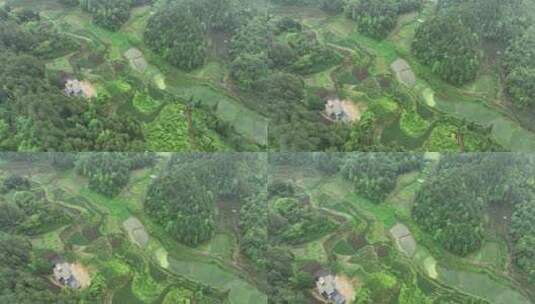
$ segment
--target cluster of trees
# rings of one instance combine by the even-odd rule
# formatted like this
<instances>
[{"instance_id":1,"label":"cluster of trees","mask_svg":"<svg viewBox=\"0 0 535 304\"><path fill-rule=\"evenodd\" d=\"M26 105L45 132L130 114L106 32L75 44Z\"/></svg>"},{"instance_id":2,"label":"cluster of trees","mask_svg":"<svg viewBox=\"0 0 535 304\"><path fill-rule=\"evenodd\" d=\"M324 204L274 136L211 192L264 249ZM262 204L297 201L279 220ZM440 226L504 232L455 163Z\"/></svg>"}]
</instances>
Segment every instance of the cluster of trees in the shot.
<instances>
[{"instance_id":1,"label":"cluster of trees","mask_svg":"<svg viewBox=\"0 0 535 304\"><path fill-rule=\"evenodd\" d=\"M166 1L162 2L157 13L150 17L144 35L144 39L148 46L156 52L162 55L165 59L178 68L188 71L198 68L204 64L207 53L207 40L206 36L208 32L221 32L232 33L248 19L252 13L249 5L246 1L238 0L202 0L198 1L190 0L182 1Z\"/></svg>"},{"instance_id":2,"label":"cluster of trees","mask_svg":"<svg viewBox=\"0 0 535 304\"><path fill-rule=\"evenodd\" d=\"M200 165L197 163L168 167L151 183L148 189L144 203L144 209L151 216L156 219L158 223L164 227L167 232L182 243L191 246L195 246L211 238L215 229L215 213L214 196L196 175L194 169Z\"/></svg>"},{"instance_id":3,"label":"cluster of trees","mask_svg":"<svg viewBox=\"0 0 535 304\"><path fill-rule=\"evenodd\" d=\"M357 192L361 195L376 203L381 203L395 187L399 176L405 173L412 171L419 170L423 164L423 160L422 155L410 153L358 153L349 156L345 161L341 171L342 175L354 184Z\"/></svg>"},{"instance_id":4,"label":"cluster of trees","mask_svg":"<svg viewBox=\"0 0 535 304\"><path fill-rule=\"evenodd\" d=\"M533 17L525 12L529 10L527 1L523 0L502 1L498 0L440 0L435 16L425 21L418 29L412 46L414 54L423 62L428 65L445 80L455 85L459 85L475 79L480 65L481 55L479 50L481 41L496 43L505 48L514 40L522 44L520 37L533 21ZM530 86L524 83L529 83L530 74L518 69L514 66L507 66L509 94L520 104L525 104L526 98L529 94ZM518 53L512 46L511 56L516 57Z\"/></svg>"},{"instance_id":5,"label":"cluster of trees","mask_svg":"<svg viewBox=\"0 0 535 304\"><path fill-rule=\"evenodd\" d=\"M355 0L349 2L345 11L347 17L357 21L358 25L358 30L364 34L379 39L385 38L395 26L397 22L398 13L396 5L394 0L389 0L385 1L381 0Z\"/></svg>"},{"instance_id":6,"label":"cluster of trees","mask_svg":"<svg viewBox=\"0 0 535 304\"><path fill-rule=\"evenodd\" d=\"M130 177L130 163L126 155L118 153L86 153L88 154L83 154L77 159L75 168L77 173L88 178L89 182L89 188L104 195L111 197L117 195L128 182Z\"/></svg>"},{"instance_id":7,"label":"cluster of trees","mask_svg":"<svg viewBox=\"0 0 535 304\"><path fill-rule=\"evenodd\" d=\"M171 234L181 242L190 246L195 246L210 239L215 229L215 200L226 198L248 201L243 210L249 214L248 220L244 216L241 229L243 236L244 242L240 244L251 255L261 250L255 248L259 241L254 239L261 231L251 226L258 210L254 204L260 200L254 198L261 194L258 193L259 185L265 184L265 174L261 167L264 162L261 155L196 154L180 154L172 157L161 174L150 184L144 203L144 210L154 218Z\"/></svg>"},{"instance_id":8,"label":"cluster of trees","mask_svg":"<svg viewBox=\"0 0 535 304\"><path fill-rule=\"evenodd\" d=\"M80 154L75 163L75 169L78 174L88 177L89 183L89 188L104 195L111 197L117 195L128 182L130 178L131 170L140 169L146 167L153 166L156 161L156 156L151 153L109 153L104 152L100 153L88 153Z\"/></svg>"},{"instance_id":9,"label":"cluster of trees","mask_svg":"<svg viewBox=\"0 0 535 304\"><path fill-rule=\"evenodd\" d=\"M509 1L491 0L440 0L437 5L439 11L451 9L462 8L456 11L462 19L464 24L477 34L483 39L502 43L506 43L512 38L522 32L525 27L531 23L529 16L527 16L523 13L525 0L513 0Z\"/></svg>"},{"instance_id":10,"label":"cluster of trees","mask_svg":"<svg viewBox=\"0 0 535 304\"><path fill-rule=\"evenodd\" d=\"M11 233L22 233L28 235L33 235L44 232L48 227L57 225L67 221L69 217L62 209L55 205L50 203L46 198L44 190L40 188L32 188L28 179L18 175L11 175L4 179L1 189L2 195L0 198L0 231Z\"/></svg>"},{"instance_id":11,"label":"cluster of trees","mask_svg":"<svg viewBox=\"0 0 535 304\"><path fill-rule=\"evenodd\" d=\"M422 227L431 233L432 237L449 250L460 255L465 255L475 250L480 247L482 238L483 226L481 215L483 213L484 203L464 182L463 177L467 174L469 169L461 167L453 171L447 170L442 171L428 180L420 192L418 192L415 206L413 210L413 216Z\"/></svg>"},{"instance_id":12,"label":"cluster of trees","mask_svg":"<svg viewBox=\"0 0 535 304\"><path fill-rule=\"evenodd\" d=\"M534 160L532 156L521 154L474 154L470 155L444 155L438 166L416 195L415 204L412 213L413 218L440 243L447 249L459 255L466 255L479 248L483 240L485 225L485 209L492 204L509 204L514 210L510 226L510 234L513 241L513 248L514 260L519 267L524 270L530 280L535 282L535 257L533 249L533 240L535 233L531 225L535 215L535 191L533 187L531 178L534 172Z\"/></svg>"},{"instance_id":13,"label":"cluster of trees","mask_svg":"<svg viewBox=\"0 0 535 304\"><path fill-rule=\"evenodd\" d=\"M52 267L32 246L30 240L26 237L7 233L0 231L0 302L5 303L60 303L71 304L78 303L80 299L75 293L71 293L67 291L57 292L50 288L50 282L44 275L48 273Z\"/></svg>"},{"instance_id":14,"label":"cluster of trees","mask_svg":"<svg viewBox=\"0 0 535 304\"><path fill-rule=\"evenodd\" d=\"M261 192L256 195L246 199L240 209L240 216L239 221L240 235L239 242L240 248L244 255L248 257L253 262L255 266L261 270L265 270L268 263L266 253L268 249L268 224L267 201L266 194Z\"/></svg>"},{"instance_id":15,"label":"cluster of trees","mask_svg":"<svg viewBox=\"0 0 535 304\"><path fill-rule=\"evenodd\" d=\"M379 39L385 38L394 28L397 22L398 16L399 14L421 9L422 4L422 0L348 0L345 6L344 10L347 17L357 22L359 31L366 35Z\"/></svg>"},{"instance_id":16,"label":"cluster of trees","mask_svg":"<svg viewBox=\"0 0 535 304\"><path fill-rule=\"evenodd\" d=\"M271 201L269 207L269 235L271 242L276 243L280 242L294 244L304 243L313 239L334 229L337 225L326 217L314 210L310 204L305 200L292 197L283 197Z\"/></svg>"},{"instance_id":17,"label":"cluster of trees","mask_svg":"<svg viewBox=\"0 0 535 304\"><path fill-rule=\"evenodd\" d=\"M245 102L271 119L273 123L269 133L270 139L270 144L280 150L314 151L328 149L341 149L348 132L344 125L329 126L323 122L319 109L323 107L324 102L315 103L308 103L303 78L298 74L304 74L321 69L340 60L340 55L327 49L317 41L313 34L305 30L303 26L297 22L287 18L276 20L261 15L253 18L238 30L231 40L230 49L230 71L231 79L239 88Z\"/></svg>"},{"instance_id":18,"label":"cluster of trees","mask_svg":"<svg viewBox=\"0 0 535 304\"><path fill-rule=\"evenodd\" d=\"M532 195L532 197L519 203L514 212L511 221L511 233L514 244L514 255L516 264L527 273L529 281L535 284L535 228L532 224L535 219L535 199Z\"/></svg>"},{"instance_id":19,"label":"cluster of trees","mask_svg":"<svg viewBox=\"0 0 535 304\"><path fill-rule=\"evenodd\" d=\"M535 103L535 26L532 26L521 35L514 39L512 41L506 52L504 61L506 77L506 83L507 91L514 103L521 107L532 107Z\"/></svg>"},{"instance_id":20,"label":"cluster of trees","mask_svg":"<svg viewBox=\"0 0 535 304\"><path fill-rule=\"evenodd\" d=\"M130 17L130 8L132 4L132 0L80 0L79 2L82 9L90 13L93 17L93 21L98 25L112 31L118 30Z\"/></svg>"},{"instance_id":21,"label":"cluster of trees","mask_svg":"<svg viewBox=\"0 0 535 304\"><path fill-rule=\"evenodd\" d=\"M44 59L55 58L73 50L76 45L71 38L57 32L52 24L44 21L30 25L22 24L12 21L0 21L0 81L3 85L0 89L0 148L5 151L85 151L89 150L124 151L138 151L144 149L143 136L140 124L126 115L111 114L103 103L89 103L84 99L65 96L62 92L62 82L48 79L45 70Z\"/></svg>"},{"instance_id":22,"label":"cluster of trees","mask_svg":"<svg viewBox=\"0 0 535 304\"><path fill-rule=\"evenodd\" d=\"M151 16L148 22L146 30L144 34L144 40L151 49L162 56L173 65L183 70L190 71L203 65L205 60L206 54L207 43L205 35L205 30L199 19L194 17L186 5L180 1L175 3L167 5Z\"/></svg>"},{"instance_id":23,"label":"cluster of trees","mask_svg":"<svg viewBox=\"0 0 535 304\"><path fill-rule=\"evenodd\" d=\"M422 25L418 27L412 45L412 51L418 59L431 67L433 72L439 75L443 79L455 85L461 85L476 78L480 66L481 56L479 48L479 36L470 29L463 21L459 12L462 8L442 10L432 18L427 19Z\"/></svg>"}]
</instances>

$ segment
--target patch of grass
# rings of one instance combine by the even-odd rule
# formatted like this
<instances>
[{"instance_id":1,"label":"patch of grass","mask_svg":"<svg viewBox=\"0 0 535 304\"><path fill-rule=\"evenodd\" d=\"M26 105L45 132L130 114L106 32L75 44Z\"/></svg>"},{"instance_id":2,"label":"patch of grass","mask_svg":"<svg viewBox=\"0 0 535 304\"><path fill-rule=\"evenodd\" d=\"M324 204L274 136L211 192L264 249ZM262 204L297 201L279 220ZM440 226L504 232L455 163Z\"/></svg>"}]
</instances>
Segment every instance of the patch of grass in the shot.
<instances>
[{"instance_id":1,"label":"patch of grass","mask_svg":"<svg viewBox=\"0 0 535 304\"><path fill-rule=\"evenodd\" d=\"M335 245L333 249L336 254L345 255L353 255L355 252L351 245L344 239L340 240L335 244Z\"/></svg>"},{"instance_id":2,"label":"patch of grass","mask_svg":"<svg viewBox=\"0 0 535 304\"><path fill-rule=\"evenodd\" d=\"M150 95L145 93L139 92L137 92L134 97L132 102L135 108L142 113L152 113L157 110L160 106L161 102L150 97Z\"/></svg>"},{"instance_id":3,"label":"patch of grass","mask_svg":"<svg viewBox=\"0 0 535 304\"><path fill-rule=\"evenodd\" d=\"M237 277L233 274L220 268L214 264L196 262L192 261L184 261L171 258L169 259L170 265L170 270L178 274L183 275L192 279L222 290L230 290L229 297L231 303L242 304L252 304L260 302L267 302L267 297L251 285Z\"/></svg>"},{"instance_id":4,"label":"patch of grass","mask_svg":"<svg viewBox=\"0 0 535 304\"><path fill-rule=\"evenodd\" d=\"M349 193L346 198L347 201L350 202L359 209L362 209L371 213L372 214L388 229L395 225L397 221L395 209L390 205L383 203L373 203L355 193Z\"/></svg>"},{"instance_id":5,"label":"patch of grass","mask_svg":"<svg viewBox=\"0 0 535 304\"><path fill-rule=\"evenodd\" d=\"M130 282L115 292L113 296L113 303L122 303L137 304L141 304L146 303L141 300L133 293L132 288L132 282Z\"/></svg>"},{"instance_id":6,"label":"patch of grass","mask_svg":"<svg viewBox=\"0 0 535 304\"><path fill-rule=\"evenodd\" d=\"M192 150L188 132L188 127L183 105L174 103L164 107L157 118L152 122L144 126L144 134L150 151L181 151Z\"/></svg>"},{"instance_id":7,"label":"patch of grass","mask_svg":"<svg viewBox=\"0 0 535 304\"><path fill-rule=\"evenodd\" d=\"M47 71L55 71L53 72L61 71L69 73L73 73L74 72L73 68L70 63L69 60L70 55L62 57L53 60L53 61L47 63L46 66Z\"/></svg>"},{"instance_id":8,"label":"patch of grass","mask_svg":"<svg viewBox=\"0 0 535 304\"><path fill-rule=\"evenodd\" d=\"M127 219L131 216L133 210L134 210L140 207L129 201L122 200L119 198L110 198L93 191L87 188L80 189L80 194L91 202L96 204L108 210L109 214L112 218L121 222Z\"/></svg>"},{"instance_id":9,"label":"patch of grass","mask_svg":"<svg viewBox=\"0 0 535 304\"><path fill-rule=\"evenodd\" d=\"M81 246L87 245L90 243L88 239L83 236L80 232L75 232L66 242L69 244Z\"/></svg>"},{"instance_id":10,"label":"patch of grass","mask_svg":"<svg viewBox=\"0 0 535 304\"><path fill-rule=\"evenodd\" d=\"M138 272L134 277L132 283L132 290L136 297L140 299L145 303L151 303L160 296L161 292L164 290L164 286L159 284L149 275L144 272Z\"/></svg>"},{"instance_id":11,"label":"patch of grass","mask_svg":"<svg viewBox=\"0 0 535 304\"><path fill-rule=\"evenodd\" d=\"M504 269L505 263L506 261L507 249L505 244L497 242L485 242L480 250L468 257L477 263L481 263L489 265L498 269Z\"/></svg>"},{"instance_id":12,"label":"patch of grass","mask_svg":"<svg viewBox=\"0 0 535 304\"><path fill-rule=\"evenodd\" d=\"M207 63L202 67L202 68L193 72L192 74L194 77L203 78L203 79L212 81L217 82L221 82L223 81L226 74L226 70L225 69L221 63L217 61L211 61Z\"/></svg>"},{"instance_id":13,"label":"patch of grass","mask_svg":"<svg viewBox=\"0 0 535 304\"><path fill-rule=\"evenodd\" d=\"M470 294L475 295L494 303L527 304L531 302L517 291L514 289L496 280L485 273L481 273L459 270L450 269L440 266L439 266L438 271L440 280L442 280L447 284L453 286Z\"/></svg>"},{"instance_id":14,"label":"patch of grass","mask_svg":"<svg viewBox=\"0 0 535 304\"><path fill-rule=\"evenodd\" d=\"M166 295L162 303L163 304L170 304L185 303L189 303L192 298L194 295L192 291L187 289L175 287L176 288L171 289Z\"/></svg>"},{"instance_id":15,"label":"patch of grass","mask_svg":"<svg viewBox=\"0 0 535 304\"><path fill-rule=\"evenodd\" d=\"M457 128L455 126L446 124L439 124L434 128L426 142L424 144L423 149L426 151L441 151L458 152L460 148L457 142L456 135Z\"/></svg>"},{"instance_id":16,"label":"patch of grass","mask_svg":"<svg viewBox=\"0 0 535 304\"><path fill-rule=\"evenodd\" d=\"M295 255L298 260L308 261L312 260L317 261L321 263L327 261L327 254L323 246L323 239L307 243L305 245L292 249L292 251Z\"/></svg>"},{"instance_id":17,"label":"patch of grass","mask_svg":"<svg viewBox=\"0 0 535 304\"><path fill-rule=\"evenodd\" d=\"M335 85L331 77L331 73L336 67L317 73L313 74L309 76L305 79L306 84L310 87L320 88L329 90L333 90L335 89Z\"/></svg>"},{"instance_id":18,"label":"patch of grass","mask_svg":"<svg viewBox=\"0 0 535 304\"><path fill-rule=\"evenodd\" d=\"M422 136L426 132L430 125L428 121L424 119L415 112L413 111L403 111L401 115L400 122L400 129L407 135L413 137L418 137Z\"/></svg>"},{"instance_id":19,"label":"patch of grass","mask_svg":"<svg viewBox=\"0 0 535 304\"><path fill-rule=\"evenodd\" d=\"M224 234L220 233L215 235L209 242L209 243L201 247L200 249L206 251L212 255L218 256L227 260L231 260L235 242L234 238L228 234Z\"/></svg>"},{"instance_id":20,"label":"patch of grass","mask_svg":"<svg viewBox=\"0 0 535 304\"><path fill-rule=\"evenodd\" d=\"M49 232L31 240L32 246L37 249L49 249L60 252L64 250L64 245L59 235L59 232L61 229L55 231Z\"/></svg>"}]
</instances>

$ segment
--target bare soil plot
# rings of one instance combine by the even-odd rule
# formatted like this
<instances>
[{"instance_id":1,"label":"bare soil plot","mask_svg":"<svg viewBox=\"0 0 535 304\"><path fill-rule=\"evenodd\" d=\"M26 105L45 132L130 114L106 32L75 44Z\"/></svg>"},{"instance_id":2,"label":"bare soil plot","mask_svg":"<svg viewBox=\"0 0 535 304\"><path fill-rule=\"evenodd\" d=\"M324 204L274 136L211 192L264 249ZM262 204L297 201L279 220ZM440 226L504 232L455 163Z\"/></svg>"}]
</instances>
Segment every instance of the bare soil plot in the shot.
<instances>
[{"instance_id":1,"label":"bare soil plot","mask_svg":"<svg viewBox=\"0 0 535 304\"><path fill-rule=\"evenodd\" d=\"M342 294L345 299L347 304L351 304L352 303L354 298L355 298L355 291L353 281L348 278L347 276L343 275L337 275L335 278L336 287L338 291Z\"/></svg>"},{"instance_id":2,"label":"bare soil plot","mask_svg":"<svg viewBox=\"0 0 535 304\"><path fill-rule=\"evenodd\" d=\"M79 283L81 288L86 288L90 286L91 285L91 281L88 269L81 264L79 263L73 263L75 264L71 264L71 270L73 275L77 280Z\"/></svg>"},{"instance_id":3,"label":"bare soil plot","mask_svg":"<svg viewBox=\"0 0 535 304\"><path fill-rule=\"evenodd\" d=\"M404 252L407 256L412 257L416 252L417 243L409 230L405 225L401 223L397 223L397 224L393 226L390 230L390 232L400 250Z\"/></svg>"},{"instance_id":4,"label":"bare soil plot","mask_svg":"<svg viewBox=\"0 0 535 304\"><path fill-rule=\"evenodd\" d=\"M132 241L142 247L147 247L149 240L149 236L145 228L142 223L136 217L131 217L124 222L123 221L123 226Z\"/></svg>"},{"instance_id":5,"label":"bare soil plot","mask_svg":"<svg viewBox=\"0 0 535 304\"><path fill-rule=\"evenodd\" d=\"M391 64L391 68L395 75L398 81L408 86L412 87L412 86L416 85L416 77L409 64L403 59L399 58Z\"/></svg>"},{"instance_id":6,"label":"bare soil plot","mask_svg":"<svg viewBox=\"0 0 535 304\"><path fill-rule=\"evenodd\" d=\"M136 70L137 72L144 73L148 66L148 64L143 54L139 49L135 48L129 48L124 54L124 55L128 60L132 69Z\"/></svg>"}]
</instances>

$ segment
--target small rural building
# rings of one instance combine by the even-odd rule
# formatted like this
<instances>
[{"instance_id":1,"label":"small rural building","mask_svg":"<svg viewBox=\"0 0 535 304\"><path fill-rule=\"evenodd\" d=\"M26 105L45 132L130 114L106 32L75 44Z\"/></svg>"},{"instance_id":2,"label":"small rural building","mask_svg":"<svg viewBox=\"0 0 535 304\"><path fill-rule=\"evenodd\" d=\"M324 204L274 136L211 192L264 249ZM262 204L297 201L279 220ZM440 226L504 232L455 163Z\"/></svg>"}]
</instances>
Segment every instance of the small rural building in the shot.
<instances>
[{"instance_id":1,"label":"small rural building","mask_svg":"<svg viewBox=\"0 0 535 304\"><path fill-rule=\"evenodd\" d=\"M337 99L329 99L326 104L325 111L328 118L333 121L345 122L349 122L349 117L345 111L345 110L340 99L336 98Z\"/></svg>"},{"instance_id":2,"label":"small rural building","mask_svg":"<svg viewBox=\"0 0 535 304\"><path fill-rule=\"evenodd\" d=\"M64 93L69 96L85 96L84 89L82 84L83 83L76 79L68 79L65 84Z\"/></svg>"},{"instance_id":3,"label":"small rural building","mask_svg":"<svg viewBox=\"0 0 535 304\"><path fill-rule=\"evenodd\" d=\"M327 300L332 303L337 304L345 304L346 301L343 295L337 290L335 277L329 274L329 275L318 277L316 281L316 287L319 294Z\"/></svg>"},{"instance_id":4,"label":"small rural building","mask_svg":"<svg viewBox=\"0 0 535 304\"><path fill-rule=\"evenodd\" d=\"M66 263L57 263L54 268L53 271L55 280L60 284L64 286L66 286L70 288L77 289L81 287L80 283L79 282L74 275L70 264Z\"/></svg>"}]
</instances>

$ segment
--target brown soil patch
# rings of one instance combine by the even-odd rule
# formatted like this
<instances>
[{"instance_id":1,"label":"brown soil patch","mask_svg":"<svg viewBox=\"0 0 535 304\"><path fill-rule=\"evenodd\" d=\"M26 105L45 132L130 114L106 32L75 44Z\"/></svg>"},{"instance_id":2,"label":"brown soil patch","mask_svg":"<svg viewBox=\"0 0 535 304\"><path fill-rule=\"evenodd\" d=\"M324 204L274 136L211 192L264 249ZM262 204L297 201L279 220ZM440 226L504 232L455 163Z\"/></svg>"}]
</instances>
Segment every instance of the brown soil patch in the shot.
<instances>
[{"instance_id":1,"label":"brown soil patch","mask_svg":"<svg viewBox=\"0 0 535 304\"><path fill-rule=\"evenodd\" d=\"M84 237L90 241L92 241L98 238L100 235L98 228L99 227L93 226L86 226L82 229L82 233Z\"/></svg>"},{"instance_id":2,"label":"brown soil patch","mask_svg":"<svg viewBox=\"0 0 535 304\"><path fill-rule=\"evenodd\" d=\"M368 244L363 234L353 234L348 239L354 250L356 251L365 246Z\"/></svg>"},{"instance_id":3,"label":"brown soil patch","mask_svg":"<svg viewBox=\"0 0 535 304\"><path fill-rule=\"evenodd\" d=\"M369 73L367 68L355 68L353 71L353 75L358 79L356 80L362 81L369 77Z\"/></svg>"},{"instance_id":4,"label":"brown soil patch","mask_svg":"<svg viewBox=\"0 0 535 304\"><path fill-rule=\"evenodd\" d=\"M91 282L91 281L88 269L79 263L73 263L75 264L71 264L71 270L73 275L80 284L81 288L86 288L90 286Z\"/></svg>"},{"instance_id":5,"label":"brown soil patch","mask_svg":"<svg viewBox=\"0 0 535 304\"><path fill-rule=\"evenodd\" d=\"M312 262L307 262L302 266L300 270L304 272L311 273L309 274L315 275L315 274L323 269L322 265L319 262L315 261L310 261Z\"/></svg>"},{"instance_id":6,"label":"brown soil patch","mask_svg":"<svg viewBox=\"0 0 535 304\"><path fill-rule=\"evenodd\" d=\"M379 245L375 247L375 250L378 257L384 257L388 256L389 252L389 247L384 245Z\"/></svg>"},{"instance_id":7,"label":"brown soil patch","mask_svg":"<svg viewBox=\"0 0 535 304\"><path fill-rule=\"evenodd\" d=\"M81 83L82 89L86 98L91 98L96 97L96 90L92 84L90 82L86 81L81 81Z\"/></svg>"},{"instance_id":8,"label":"brown soil patch","mask_svg":"<svg viewBox=\"0 0 535 304\"><path fill-rule=\"evenodd\" d=\"M346 304L350 304L352 303L355 296L354 282L350 280L347 276L343 275L337 275L335 278L336 286L338 291L343 295L346 300Z\"/></svg>"},{"instance_id":9,"label":"brown soil patch","mask_svg":"<svg viewBox=\"0 0 535 304\"><path fill-rule=\"evenodd\" d=\"M344 110L348 116L350 121L352 122L359 121L362 115L362 113L360 107L356 104L350 101L344 100L342 100L341 103Z\"/></svg>"}]
</instances>

